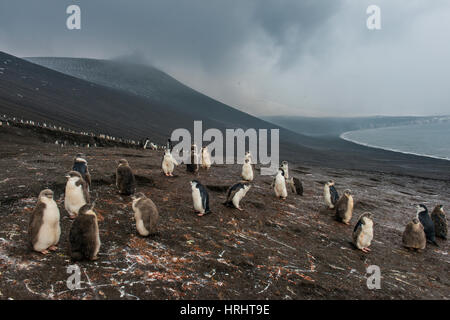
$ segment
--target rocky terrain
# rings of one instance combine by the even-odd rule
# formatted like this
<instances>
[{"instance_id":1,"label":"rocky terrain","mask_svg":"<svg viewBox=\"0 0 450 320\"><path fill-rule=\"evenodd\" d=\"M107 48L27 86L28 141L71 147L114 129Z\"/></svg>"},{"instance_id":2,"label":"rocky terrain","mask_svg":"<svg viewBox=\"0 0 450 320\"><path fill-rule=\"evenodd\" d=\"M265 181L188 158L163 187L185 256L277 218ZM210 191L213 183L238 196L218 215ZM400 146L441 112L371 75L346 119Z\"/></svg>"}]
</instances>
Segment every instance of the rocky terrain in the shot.
<instances>
[{"instance_id":1,"label":"rocky terrain","mask_svg":"<svg viewBox=\"0 0 450 320\"><path fill-rule=\"evenodd\" d=\"M0 132L0 299L450 299L449 242L439 241L439 248L429 244L423 253L409 252L401 246L401 237L405 224L416 215L412 203L425 203L430 209L439 203L448 209L450 192L448 179L419 177L383 173L379 171L361 171L304 165L301 154L290 165L290 174L302 179L305 192L303 197L290 193L286 201L276 199L270 187L271 177L257 174L251 189L242 202L243 212L223 206L227 188L240 179L240 165L214 166L208 171L201 170L198 176L186 173L185 165L177 166L173 178L165 177L160 167L162 152L110 146L93 148L54 145L31 130L2 126ZM102 244L98 261L77 263L81 270L81 289L71 290L67 287L67 268L72 264L68 255L68 236L71 223L63 204L66 173L70 170L73 157L78 152L86 153L93 181L91 195L96 201ZM51 188L60 207L62 233L58 251L47 255L32 252L28 247L27 229L29 216L43 188ZM119 195L114 185L114 172L119 158L127 158L135 173L139 189L154 201L160 212L159 233L149 238L140 237L136 232L130 198ZM340 193L347 188L353 189L355 197L355 212L349 227L334 220L332 211L326 209L322 198L323 182L333 178ZM369 254L356 250L350 242L353 228L359 215L370 210L374 216L374 240ZM189 182L194 177L206 185L210 192L212 214L200 218L194 213ZM381 270L381 289L371 291L366 284L368 265L378 265Z\"/></svg>"}]
</instances>

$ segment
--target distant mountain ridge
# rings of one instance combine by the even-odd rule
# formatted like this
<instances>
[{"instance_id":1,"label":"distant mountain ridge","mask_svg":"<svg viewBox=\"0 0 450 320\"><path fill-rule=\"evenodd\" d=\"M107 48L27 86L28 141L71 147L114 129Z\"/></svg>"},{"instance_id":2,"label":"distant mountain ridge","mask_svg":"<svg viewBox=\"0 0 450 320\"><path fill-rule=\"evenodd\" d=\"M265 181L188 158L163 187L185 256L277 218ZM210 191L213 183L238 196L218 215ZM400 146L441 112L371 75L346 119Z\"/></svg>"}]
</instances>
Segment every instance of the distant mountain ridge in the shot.
<instances>
[{"instance_id":1,"label":"distant mountain ridge","mask_svg":"<svg viewBox=\"0 0 450 320\"><path fill-rule=\"evenodd\" d=\"M338 136L344 132L357 130L405 125L420 124L425 124L435 122L450 122L450 116L379 116L367 117L345 118L334 118L328 117L324 118L302 117L293 117L279 116L261 117L265 120L277 124L300 134L319 137L328 136Z\"/></svg>"}]
</instances>

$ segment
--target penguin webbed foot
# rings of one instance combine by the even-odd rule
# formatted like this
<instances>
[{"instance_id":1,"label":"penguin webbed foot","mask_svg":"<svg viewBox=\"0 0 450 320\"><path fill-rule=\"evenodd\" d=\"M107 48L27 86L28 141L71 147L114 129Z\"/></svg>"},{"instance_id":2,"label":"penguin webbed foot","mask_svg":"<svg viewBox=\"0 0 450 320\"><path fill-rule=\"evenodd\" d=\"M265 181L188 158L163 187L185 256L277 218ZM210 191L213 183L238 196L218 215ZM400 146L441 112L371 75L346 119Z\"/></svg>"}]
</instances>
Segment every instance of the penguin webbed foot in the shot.
<instances>
[{"instance_id":1,"label":"penguin webbed foot","mask_svg":"<svg viewBox=\"0 0 450 320\"><path fill-rule=\"evenodd\" d=\"M51 251L55 251L59 248L55 245L52 246L47 249Z\"/></svg>"}]
</instances>

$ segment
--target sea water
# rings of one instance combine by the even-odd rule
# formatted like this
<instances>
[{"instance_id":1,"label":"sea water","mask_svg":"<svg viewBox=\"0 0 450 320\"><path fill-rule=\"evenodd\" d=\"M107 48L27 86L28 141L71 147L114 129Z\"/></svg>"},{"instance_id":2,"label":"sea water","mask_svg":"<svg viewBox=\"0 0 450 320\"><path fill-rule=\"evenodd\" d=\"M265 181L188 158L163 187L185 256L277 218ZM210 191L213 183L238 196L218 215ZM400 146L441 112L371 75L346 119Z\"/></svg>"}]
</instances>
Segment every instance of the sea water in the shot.
<instances>
[{"instance_id":1,"label":"sea water","mask_svg":"<svg viewBox=\"0 0 450 320\"><path fill-rule=\"evenodd\" d=\"M442 122L427 124L422 124L361 130L346 132L341 135L342 139L366 146L399 152L450 160L450 121Z\"/></svg>"}]
</instances>

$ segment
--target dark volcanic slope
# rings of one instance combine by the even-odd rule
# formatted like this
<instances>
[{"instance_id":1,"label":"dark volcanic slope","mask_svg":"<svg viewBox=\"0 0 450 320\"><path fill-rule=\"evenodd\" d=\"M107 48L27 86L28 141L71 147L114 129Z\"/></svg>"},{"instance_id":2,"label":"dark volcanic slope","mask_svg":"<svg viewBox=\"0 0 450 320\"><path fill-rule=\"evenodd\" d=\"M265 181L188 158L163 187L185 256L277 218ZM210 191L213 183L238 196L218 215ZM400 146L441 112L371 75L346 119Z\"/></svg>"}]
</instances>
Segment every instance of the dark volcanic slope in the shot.
<instances>
[{"instance_id":1,"label":"dark volcanic slope","mask_svg":"<svg viewBox=\"0 0 450 320\"><path fill-rule=\"evenodd\" d=\"M161 72L154 76L159 79L149 83L143 76L148 71L152 74L156 72L154 69L145 67L98 60L79 59L80 61L92 64L80 69L84 71L93 69L100 74L119 83L124 82L139 88L146 87L151 92L156 91L155 95L136 94L130 87L114 86L108 87L70 76L0 52L0 63L3 67L0 76L0 112L35 120L45 120L76 129L105 133L117 136L142 139L147 136L157 142L163 143L175 128L183 128L192 130L194 120L203 120L203 129L216 128L220 130L238 128L275 129L279 126L266 122L211 99L185 86ZM310 150L307 146L314 140L281 128L280 141L282 150L293 150L292 145L308 154ZM102 70L95 69L95 64L106 65ZM136 82L129 82L130 77L136 73ZM124 73L127 67L131 69L128 74ZM125 81L122 74L126 74Z\"/></svg>"},{"instance_id":2,"label":"dark volcanic slope","mask_svg":"<svg viewBox=\"0 0 450 320\"><path fill-rule=\"evenodd\" d=\"M40 142L37 136L31 136L22 129L2 126L0 133L3 142L0 146L0 259L0 299L293 299L450 299L448 241L439 240L439 247L429 245L423 253L410 252L401 247L401 238L404 225L416 215L411 203L426 202L429 207L439 203L448 208L449 190L445 181L421 179L397 175L290 165L290 173L304 181L304 197L289 194L286 201L276 200L270 187L271 177L256 175L252 187L242 202L243 212L224 207L226 188L239 179L240 165L214 166L208 171L201 170L197 178L209 188L213 213L200 218L194 215L189 181L195 176L186 173L185 166L178 166L172 178L164 177L161 168L161 152L116 148L93 148L61 147ZM92 176L92 196L96 198L96 211L99 215L101 245L99 261L77 263L81 270L81 290L67 289L67 267L73 264L68 255L68 234L72 223L64 209L63 196L66 171L70 169L73 157L78 152L86 153ZM39 192L46 187L53 189L60 209L62 233L58 251L45 256L27 249L27 223ZM137 235L129 198L117 194L113 177L117 159L128 158L137 178L138 190L146 193L156 204L160 213L159 233L147 239ZM322 197L323 182L331 178L336 179L339 192L350 187L355 193L355 213L350 227L336 222L331 211L324 208ZM359 215L369 209L374 215L374 240L369 255L354 249L350 242L353 227ZM381 270L381 290L368 290L366 283L366 267L377 264Z\"/></svg>"},{"instance_id":3,"label":"dark volcanic slope","mask_svg":"<svg viewBox=\"0 0 450 320\"><path fill-rule=\"evenodd\" d=\"M169 106L178 112L186 114L190 122L185 126L189 129L193 119L201 119L207 125L221 129L226 128L277 128L277 126L246 114L208 97L184 85L175 79L155 68L147 66L137 65L116 61L90 59L41 57L27 59L55 70L102 85L121 90L148 99L150 105L161 104ZM280 148L281 158L298 162L338 168L353 168L413 175L423 177L436 177L444 179L450 179L450 162L431 159L369 148L344 141L334 137L318 138L312 138L297 133L312 127L317 131L323 124L323 120L317 120L310 123L302 122L297 125L303 128L289 127L290 131L281 128L280 133L281 144ZM424 120L424 119L399 118L393 119L382 119L377 122L393 121L396 123L408 121ZM364 119L359 125L373 125L373 119ZM338 129L347 124L342 124L340 120L336 120ZM177 114L170 119L179 117Z\"/></svg>"}]
</instances>

